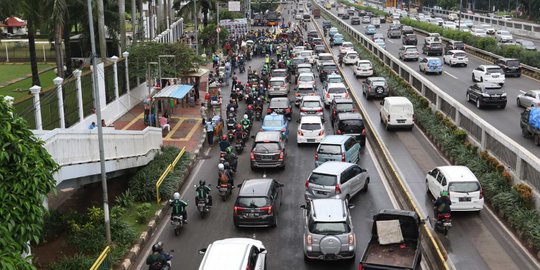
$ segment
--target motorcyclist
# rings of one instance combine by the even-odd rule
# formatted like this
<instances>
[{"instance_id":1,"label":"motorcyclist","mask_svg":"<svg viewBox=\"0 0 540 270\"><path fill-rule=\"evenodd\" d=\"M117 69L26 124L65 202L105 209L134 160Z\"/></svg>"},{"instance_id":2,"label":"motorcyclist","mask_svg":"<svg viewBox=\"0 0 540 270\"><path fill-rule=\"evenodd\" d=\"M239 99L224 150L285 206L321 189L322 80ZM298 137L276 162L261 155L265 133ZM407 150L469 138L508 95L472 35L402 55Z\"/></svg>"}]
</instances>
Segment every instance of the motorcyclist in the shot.
<instances>
[{"instance_id":1,"label":"motorcyclist","mask_svg":"<svg viewBox=\"0 0 540 270\"><path fill-rule=\"evenodd\" d=\"M246 99L246 104L248 105L252 105L254 101L254 100L253 96L250 92Z\"/></svg>"},{"instance_id":2,"label":"motorcyclist","mask_svg":"<svg viewBox=\"0 0 540 270\"><path fill-rule=\"evenodd\" d=\"M230 141L229 143L227 135L223 135L220 141L219 142L220 151L223 152L225 152L228 147L230 147Z\"/></svg>"},{"instance_id":3,"label":"motorcyclist","mask_svg":"<svg viewBox=\"0 0 540 270\"><path fill-rule=\"evenodd\" d=\"M440 195L437 199L434 204L434 216L437 220L439 215L440 214L450 213L451 211L450 204L451 206L451 200L450 200L448 191L442 191L441 190Z\"/></svg>"},{"instance_id":4,"label":"motorcyclist","mask_svg":"<svg viewBox=\"0 0 540 270\"><path fill-rule=\"evenodd\" d=\"M225 165L220 163L219 165L218 163L218 186L222 183L226 183L231 185L231 187L234 186L234 181L232 173L230 169L225 169Z\"/></svg>"},{"instance_id":5,"label":"motorcyclist","mask_svg":"<svg viewBox=\"0 0 540 270\"><path fill-rule=\"evenodd\" d=\"M236 127L235 132L235 136L236 140L244 140L245 134L245 133L242 129L242 128L241 124L237 124Z\"/></svg>"},{"instance_id":6,"label":"motorcyclist","mask_svg":"<svg viewBox=\"0 0 540 270\"><path fill-rule=\"evenodd\" d=\"M260 95L255 102L254 104L255 106L255 111L261 111L262 113L263 106L263 102L261 96L262 96L264 95ZM258 93L260 94L260 92Z\"/></svg>"},{"instance_id":7,"label":"motorcyclist","mask_svg":"<svg viewBox=\"0 0 540 270\"><path fill-rule=\"evenodd\" d=\"M146 261L146 265L149 265L149 270L162 270L163 266L168 266L168 263L164 256L161 255L160 251L160 247L157 243L152 246L152 253L147 257Z\"/></svg>"},{"instance_id":8,"label":"motorcyclist","mask_svg":"<svg viewBox=\"0 0 540 270\"><path fill-rule=\"evenodd\" d=\"M187 212L186 208L188 204L184 201L180 199L180 194L176 191L173 195L173 200L170 201L170 205L172 209L171 215L171 219L176 216L182 215L184 220L184 223L187 223Z\"/></svg>"},{"instance_id":9,"label":"motorcyclist","mask_svg":"<svg viewBox=\"0 0 540 270\"><path fill-rule=\"evenodd\" d=\"M338 59L339 65L342 66L343 64L343 59L344 55L343 54L339 54Z\"/></svg>"},{"instance_id":10,"label":"motorcyclist","mask_svg":"<svg viewBox=\"0 0 540 270\"><path fill-rule=\"evenodd\" d=\"M235 113L234 103L232 108L231 106L229 109L229 112L227 116L228 120L230 118L236 118L236 111Z\"/></svg>"},{"instance_id":11,"label":"motorcyclist","mask_svg":"<svg viewBox=\"0 0 540 270\"><path fill-rule=\"evenodd\" d=\"M224 156L225 161L229 163L232 169L232 170L236 171L238 161L238 157L234 152L232 147L231 146L227 148L226 151L225 158Z\"/></svg>"},{"instance_id":12,"label":"motorcyclist","mask_svg":"<svg viewBox=\"0 0 540 270\"><path fill-rule=\"evenodd\" d=\"M244 114L243 118L240 123L241 124L243 129L245 130L248 135L249 133L249 131L251 127L251 121L249 119L247 114Z\"/></svg>"},{"instance_id":13,"label":"motorcyclist","mask_svg":"<svg viewBox=\"0 0 540 270\"><path fill-rule=\"evenodd\" d=\"M334 38L332 37L334 36L330 37L330 46L333 47L334 43Z\"/></svg>"},{"instance_id":14,"label":"motorcyclist","mask_svg":"<svg viewBox=\"0 0 540 270\"><path fill-rule=\"evenodd\" d=\"M154 252L154 249L158 251L161 256L167 261L167 265L170 267L170 264L168 262L169 261L174 257L168 253L164 252L163 249L163 242L160 241L152 247L152 248Z\"/></svg>"},{"instance_id":15,"label":"motorcyclist","mask_svg":"<svg viewBox=\"0 0 540 270\"><path fill-rule=\"evenodd\" d=\"M270 58L268 54L266 54L265 59L265 64L270 64Z\"/></svg>"},{"instance_id":16,"label":"motorcyclist","mask_svg":"<svg viewBox=\"0 0 540 270\"><path fill-rule=\"evenodd\" d=\"M212 197L210 193L211 189L205 182L204 180L200 180L199 183L199 184L196 188L196 202L198 198L199 199L205 199L208 206L212 206Z\"/></svg>"},{"instance_id":17,"label":"motorcyclist","mask_svg":"<svg viewBox=\"0 0 540 270\"><path fill-rule=\"evenodd\" d=\"M230 98L232 104L234 99L235 102L236 101L238 97L238 94L239 88L234 89L237 91L232 90L234 91L231 91Z\"/></svg>"},{"instance_id":18,"label":"motorcyclist","mask_svg":"<svg viewBox=\"0 0 540 270\"><path fill-rule=\"evenodd\" d=\"M252 104L248 105L245 113L248 117L249 120L251 121L253 119L254 113L254 108Z\"/></svg>"}]
</instances>

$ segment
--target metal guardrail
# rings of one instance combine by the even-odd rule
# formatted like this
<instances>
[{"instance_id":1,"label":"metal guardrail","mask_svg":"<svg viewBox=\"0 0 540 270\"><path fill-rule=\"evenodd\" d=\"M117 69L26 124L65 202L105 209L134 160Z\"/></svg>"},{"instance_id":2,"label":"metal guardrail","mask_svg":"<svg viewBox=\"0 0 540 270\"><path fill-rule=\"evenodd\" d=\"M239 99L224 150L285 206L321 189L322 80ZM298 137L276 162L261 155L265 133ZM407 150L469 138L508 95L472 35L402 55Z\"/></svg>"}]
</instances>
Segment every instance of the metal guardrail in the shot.
<instances>
[{"instance_id":1,"label":"metal guardrail","mask_svg":"<svg viewBox=\"0 0 540 270\"><path fill-rule=\"evenodd\" d=\"M156 182L155 186L156 190L156 196L157 204L160 204L161 200L159 190L159 188L163 182L169 174L174 168L185 152L185 146L179 153L173 161L167 167L160 177Z\"/></svg>"},{"instance_id":2,"label":"metal guardrail","mask_svg":"<svg viewBox=\"0 0 540 270\"><path fill-rule=\"evenodd\" d=\"M415 211L421 219L424 219L422 212L417 206L412 194L402 178L398 168L394 166L395 162L391 156L389 151L377 133L371 127L375 125L368 116L364 108L360 104L360 99L354 91L350 91L350 95L352 96L356 103L369 131L367 135L372 143L373 150L379 154L374 155L381 163L386 165L383 169L385 176L396 181L389 181L396 199L401 208ZM452 269L451 264L446 261L448 257L446 251L439 242L433 235L432 230L424 223L421 227L421 242L424 260L428 262L431 269ZM337 67L349 88L352 89L351 84L346 76L344 76L343 68ZM318 32L322 36L323 34L319 26L315 24ZM329 14L339 21L334 15L323 9L326 14ZM330 50L326 41L324 42L328 50ZM335 62L338 62L335 56L333 55Z\"/></svg>"},{"instance_id":3,"label":"metal guardrail","mask_svg":"<svg viewBox=\"0 0 540 270\"><path fill-rule=\"evenodd\" d=\"M502 28L506 30L512 30L515 34L540 39L540 25L538 24L516 21L509 21L475 14L461 13L461 17L464 19L469 19L477 22L491 24ZM451 13L459 13L455 11L444 10L440 9L435 9L428 7L423 7L422 12L433 12L433 14L441 16L446 16Z\"/></svg>"},{"instance_id":4,"label":"metal guardrail","mask_svg":"<svg viewBox=\"0 0 540 270\"><path fill-rule=\"evenodd\" d=\"M494 62L499 59L504 58L504 57L495 54L484 50L482 50L472 46L466 45L465 50L469 53L473 54L490 62ZM520 65L522 69L522 73L531 77L538 79L540 79L540 69L538 68L527 65L521 63ZM418 28L413 28L415 31L425 35L429 35L429 32ZM447 42L452 40L441 36L443 40Z\"/></svg>"},{"instance_id":5,"label":"metal guardrail","mask_svg":"<svg viewBox=\"0 0 540 270\"><path fill-rule=\"evenodd\" d=\"M449 117L459 127L468 132L470 141L478 145L481 150L486 150L506 165L516 179L526 182L537 190L540 190L540 159L525 148L498 130L475 113L460 103L416 71L407 65L401 62L398 58L374 43L362 33L356 30L334 15L323 9L320 9L332 17L354 38L362 44L392 70L431 102L433 109L439 111ZM516 114L516 120L520 117Z\"/></svg>"},{"instance_id":6,"label":"metal guardrail","mask_svg":"<svg viewBox=\"0 0 540 270\"><path fill-rule=\"evenodd\" d=\"M110 246L107 246L100 254L98 257L94 262L90 268L90 270L105 270L112 269L112 265L110 264L109 260L105 260L108 258L108 254L112 251L111 250Z\"/></svg>"}]
</instances>

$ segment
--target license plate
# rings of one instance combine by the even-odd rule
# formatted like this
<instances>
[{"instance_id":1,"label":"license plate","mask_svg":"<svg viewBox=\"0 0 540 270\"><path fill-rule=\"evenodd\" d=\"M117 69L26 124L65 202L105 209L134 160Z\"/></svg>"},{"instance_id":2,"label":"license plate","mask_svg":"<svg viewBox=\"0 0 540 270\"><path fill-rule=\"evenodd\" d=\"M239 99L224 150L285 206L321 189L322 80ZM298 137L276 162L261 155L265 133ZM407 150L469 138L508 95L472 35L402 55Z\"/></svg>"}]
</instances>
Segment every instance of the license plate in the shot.
<instances>
[{"instance_id":1,"label":"license plate","mask_svg":"<svg viewBox=\"0 0 540 270\"><path fill-rule=\"evenodd\" d=\"M461 202L470 202L471 200L471 198L469 197L460 197L459 200Z\"/></svg>"},{"instance_id":2,"label":"license plate","mask_svg":"<svg viewBox=\"0 0 540 270\"><path fill-rule=\"evenodd\" d=\"M315 139L307 139L307 142L315 142Z\"/></svg>"},{"instance_id":3,"label":"license plate","mask_svg":"<svg viewBox=\"0 0 540 270\"><path fill-rule=\"evenodd\" d=\"M458 58L458 60L463 60L463 58Z\"/></svg>"},{"instance_id":4,"label":"license plate","mask_svg":"<svg viewBox=\"0 0 540 270\"><path fill-rule=\"evenodd\" d=\"M337 256L334 254L327 254L326 256L325 254L325 259L328 260L333 260L337 259Z\"/></svg>"},{"instance_id":5,"label":"license plate","mask_svg":"<svg viewBox=\"0 0 540 270\"><path fill-rule=\"evenodd\" d=\"M327 192L323 191L316 191L317 194L323 195L327 195Z\"/></svg>"},{"instance_id":6,"label":"license plate","mask_svg":"<svg viewBox=\"0 0 540 270\"><path fill-rule=\"evenodd\" d=\"M258 217L258 214L256 213L249 213L245 216L248 218L254 218Z\"/></svg>"},{"instance_id":7,"label":"license plate","mask_svg":"<svg viewBox=\"0 0 540 270\"><path fill-rule=\"evenodd\" d=\"M492 75L493 78L498 78L500 76L498 75Z\"/></svg>"},{"instance_id":8,"label":"license plate","mask_svg":"<svg viewBox=\"0 0 540 270\"><path fill-rule=\"evenodd\" d=\"M261 159L264 160L272 160L272 156L261 156Z\"/></svg>"},{"instance_id":9,"label":"license plate","mask_svg":"<svg viewBox=\"0 0 540 270\"><path fill-rule=\"evenodd\" d=\"M449 222L446 222L442 224L445 226L450 227L453 225Z\"/></svg>"},{"instance_id":10,"label":"license plate","mask_svg":"<svg viewBox=\"0 0 540 270\"><path fill-rule=\"evenodd\" d=\"M398 123L405 123L405 120L397 120Z\"/></svg>"},{"instance_id":11,"label":"license plate","mask_svg":"<svg viewBox=\"0 0 540 270\"><path fill-rule=\"evenodd\" d=\"M315 114L317 112L313 111L309 111L306 113L311 114Z\"/></svg>"}]
</instances>

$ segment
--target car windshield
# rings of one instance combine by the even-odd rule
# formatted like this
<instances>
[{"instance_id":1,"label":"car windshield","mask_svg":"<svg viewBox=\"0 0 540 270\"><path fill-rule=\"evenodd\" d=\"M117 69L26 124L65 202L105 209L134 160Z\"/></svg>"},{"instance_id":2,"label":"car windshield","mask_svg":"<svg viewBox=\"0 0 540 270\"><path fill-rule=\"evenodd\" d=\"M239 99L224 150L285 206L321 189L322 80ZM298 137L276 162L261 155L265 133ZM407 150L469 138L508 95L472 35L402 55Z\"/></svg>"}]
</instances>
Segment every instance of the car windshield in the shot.
<instances>
[{"instance_id":1,"label":"car windshield","mask_svg":"<svg viewBox=\"0 0 540 270\"><path fill-rule=\"evenodd\" d=\"M417 39L416 35L408 35L405 37L409 40L416 40Z\"/></svg>"},{"instance_id":2,"label":"car windshield","mask_svg":"<svg viewBox=\"0 0 540 270\"><path fill-rule=\"evenodd\" d=\"M262 152L264 153L277 152L280 150L280 146L279 143L275 142L268 143L266 142L263 143L261 142L255 144L254 149L255 152Z\"/></svg>"},{"instance_id":3,"label":"car windshield","mask_svg":"<svg viewBox=\"0 0 540 270\"><path fill-rule=\"evenodd\" d=\"M457 57L466 57L467 55L466 54L462 52L457 52L459 53L455 53L454 56Z\"/></svg>"},{"instance_id":4,"label":"car windshield","mask_svg":"<svg viewBox=\"0 0 540 270\"><path fill-rule=\"evenodd\" d=\"M311 183L324 186L333 186L335 185L337 181L337 177L336 175L332 175L316 173L312 173L308 179L309 183Z\"/></svg>"},{"instance_id":5,"label":"car windshield","mask_svg":"<svg viewBox=\"0 0 540 270\"><path fill-rule=\"evenodd\" d=\"M320 50L324 51L325 50L325 46L323 45L316 45L315 48L315 50Z\"/></svg>"},{"instance_id":6,"label":"car windshield","mask_svg":"<svg viewBox=\"0 0 540 270\"><path fill-rule=\"evenodd\" d=\"M314 108L321 107L321 105L319 101L305 101L302 103L302 107L307 108Z\"/></svg>"},{"instance_id":7,"label":"car windshield","mask_svg":"<svg viewBox=\"0 0 540 270\"><path fill-rule=\"evenodd\" d=\"M350 232L350 229L347 223L343 222L316 222L311 224L309 229L311 233L317 234L328 235L336 235L348 233Z\"/></svg>"},{"instance_id":8,"label":"car windshield","mask_svg":"<svg viewBox=\"0 0 540 270\"><path fill-rule=\"evenodd\" d=\"M328 83L342 83L342 81L341 77L336 77L332 78L329 78Z\"/></svg>"},{"instance_id":9,"label":"car windshield","mask_svg":"<svg viewBox=\"0 0 540 270\"><path fill-rule=\"evenodd\" d=\"M270 127L281 127L282 125L282 121L280 120L265 120L263 124L263 126Z\"/></svg>"},{"instance_id":10,"label":"car windshield","mask_svg":"<svg viewBox=\"0 0 540 270\"><path fill-rule=\"evenodd\" d=\"M312 93L314 92L313 88L298 88L298 92L301 93Z\"/></svg>"},{"instance_id":11,"label":"car windshield","mask_svg":"<svg viewBox=\"0 0 540 270\"><path fill-rule=\"evenodd\" d=\"M417 48L406 48L406 50L405 48L406 52L411 53L418 52Z\"/></svg>"},{"instance_id":12,"label":"car windshield","mask_svg":"<svg viewBox=\"0 0 540 270\"><path fill-rule=\"evenodd\" d=\"M292 63L297 65L305 62L305 61L304 59L294 58L292 61Z\"/></svg>"},{"instance_id":13,"label":"car windshield","mask_svg":"<svg viewBox=\"0 0 540 270\"><path fill-rule=\"evenodd\" d=\"M325 65L324 67L323 65L323 70L327 71L336 70L337 70L337 67L334 65Z\"/></svg>"},{"instance_id":14,"label":"car windshield","mask_svg":"<svg viewBox=\"0 0 540 270\"><path fill-rule=\"evenodd\" d=\"M344 120L340 122L339 128L342 132L351 133L360 133L364 127L364 125L363 120L356 119L354 120Z\"/></svg>"},{"instance_id":15,"label":"car windshield","mask_svg":"<svg viewBox=\"0 0 540 270\"><path fill-rule=\"evenodd\" d=\"M332 88L328 89L328 93L334 94L338 94L345 93L346 91L346 89L345 88L341 88L335 87L337 88Z\"/></svg>"},{"instance_id":16,"label":"car windshield","mask_svg":"<svg viewBox=\"0 0 540 270\"><path fill-rule=\"evenodd\" d=\"M369 63L360 63L357 65L361 68L371 68L371 64Z\"/></svg>"},{"instance_id":17,"label":"car windshield","mask_svg":"<svg viewBox=\"0 0 540 270\"><path fill-rule=\"evenodd\" d=\"M312 53L310 52L302 52L299 54L303 57L311 57Z\"/></svg>"},{"instance_id":18,"label":"car windshield","mask_svg":"<svg viewBox=\"0 0 540 270\"><path fill-rule=\"evenodd\" d=\"M285 77L287 76L287 72L285 71L279 70L276 70L272 71L272 77Z\"/></svg>"},{"instance_id":19,"label":"car windshield","mask_svg":"<svg viewBox=\"0 0 540 270\"><path fill-rule=\"evenodd\" d=\"M448 190L451 192L466 193L479 191L480 187L479 183L475 181L470 181L472 182L450 182Z\"/></svg>"},{"instance_id":20,"label":"car windshield","mask_svg":"<svg viewBox=\"0 0 540 270\"><path fill-rule=\"evenodd\" d=\"M503 30L499 32L501 36L502 35L510 35L510 32Z\"/></svg>"},{"instance_id":21,"label":"car windshield","mask_svg":"<svg viewBox=\"0 0 540 270\"><path fill-rule=\"evenodd\" d=\"M442 47L442 44L440 43L430 43L432 44L428 44L433 48L438 48Z\"/></svg>"},{"instance_id":22,"label":"car windshield","mask_svg":"<svg viewBox=\"0 0 540 270\"><path fill-rule=\"evenodd\" d=\"M351 48L354 46L351 44L345 43L341 46L344 48Z\"/></svg>"},{"instance_id":23,"label":"car windshield","mask_svg":"<svg viewBox=\"0 0 540 270\"><path fill-rule=\"evenodd\" d=\"M282 81L270 81L271 86L276 86L274 87L279 86L285 85L284 84L284 82Z\"/></svg>"},{"instance_id":24,"label":"car windshield","mask_svg":"<svg viewBox=\"0 0 540 270\"><path fill-rule=\"evenodd\" d=\"M341 147L340 145L326 144L320 144L320 146L318 150L318 153L325 154L341 154Z\"/></svg>"},{"instance_id":25,"label":"car windshield","mask_svg":"<svg viewBox=\"0 0 540 270\"><path fill-rule=\"evenodd\" d=\"M487 74L500 73L502 74L502 70L499 68L487 68L486 72Z\"/></svg>"},{"instance_id":26,"label":"car windshield","mask_svg":"<svg viewBox=\"0 0 540 270\"><path fill-rule=\"evenodd\" d=\"M350 58L357 58L358 54L357 56L357 53L351 53L347 54L347 57Z\"/></svg>"},{"instance_id":27,"label":"car windshield","mask_svg":"<svg viewBox=\"0 0 540 270\"><path fill-rule=\"evenodd\" d=\"M309 73L311 72L311 68L299 68L298 71L299 74L304 73Z\"/></svg>"},{"instance_id":28,"label":"car windshield","mask_svg":"<svg viewBox=\"0 0 540 270\"><path fill-rule=\"evenodd\" d=\"M288 107L288 100L284 99L277 99L279 100L272 99L270 105L271 108L283 108Z\"/></svg>"},{"instance_id":29,"label":"car windshield","mask_svg":"<svg viewBox=\"0 0 540 270\"><path fill-rule=\"evenodd\" d=\"M441 64L441 61L438 59L429 59L428 62L428 64L433 65L437 65Z\"/></svg>"},{"instance_id":30,"label":"car windshield","mask_svg":"<svg viewBox=\"0 0 540 270\"><path fill-rule=\"evenodd\" d=\"M314 81L314 77L311 75L303 75L299 77L298 80L303 82L307 82Z\"/></svg>"},{"instance_id":31,"label":"car windshield","mask_svg":"<svg viewBox=\"0 0 540 270\"><path fill-rule=\"evenodd\" d=\"M269 200L265 197L238 197L236 204L236 206L238 206L248 208L258 208L266 206L270 204Z\"/></svg>"},{"instance_id":32,"label":"car windshield","mask_svg":"<svg viewBox=\"0 0 540 270\"><path fill-rule=\"evenodd\" d=\"M323 55L319 56L319 61L332 61L333 59L332 55Z\"/></svg>"},{"instance_id":33,"label":"car windshield","mask_svg":"<svg viewBox=\"0 0 540 270\"><path fill-rule=\"evenodd\" d=\"M336 110L339 111L352 111L354 109L354 105L351 103L338 103L336 106Z\"/></svg>"},{"instance_id":34,"label":"car windshield","mask_svg":"<svg viewBox=\"0 0 540 270\"><path fill-rule=\"evenodd\" d=\"M507 61L507 66L513 66L511 67L518 66L520 65L520 62L517 60L511 60Z\"/></svg>"},{"instance_id":35,"label":"car windshield","mask_svg":"<svg viewBox=\"0 0 540 270\"><path fill-rule=\"evenodd\" d=\"M309 130L311 131L316 130L320 130L321 128L321 124L319 123L303 123L300 128L300 129L305 130Z\"/></svg>"}]
</instances>

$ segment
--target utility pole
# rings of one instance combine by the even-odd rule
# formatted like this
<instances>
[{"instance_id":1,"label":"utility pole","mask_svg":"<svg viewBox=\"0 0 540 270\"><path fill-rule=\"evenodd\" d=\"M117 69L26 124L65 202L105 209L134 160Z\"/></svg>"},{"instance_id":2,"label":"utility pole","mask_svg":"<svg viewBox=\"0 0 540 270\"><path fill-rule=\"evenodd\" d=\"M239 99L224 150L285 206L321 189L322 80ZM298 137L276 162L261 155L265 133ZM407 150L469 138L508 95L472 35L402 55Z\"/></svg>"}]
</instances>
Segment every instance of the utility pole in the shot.
<instances>
[{"instance_id":1,"label":"utility pole","mask_svg":"<svg viewBox=\"0 0 540 270\"><path fill-rule=\"evenodd\" d=\"M460 0L459 10L458 19L458 31L461 31L461 24L462 8L462 0Z\"/></svg>"},{"instance_id":2,"label":"utility pole","mask_svg":"<svg viewBox=\"0 0 540 270\"><path fill-rule=\"evenodd\" d=\"M197 15L196 0L194 0L194 20L195 34L195 38L196 54L199 55L198 37L198 22Z\"/></svg>"},{"instance_id":3,"label":"utility pole","mask_svg":"<svg viewBox=\"0 0 540 270\"><path fill-rule=\"evenodd\" d=\"M91 48L91 58L93 69L93 89L95 102L97 122L99 148L100 162L101 176L103 195L103 204L105 227L105 231L107 243L109 246L111 243L111 237L110 224L108 200L107 180L105 166L104 148L103 135L103 129L101 124L102 120L101 110L100 103L100 97L97 85L98 83L97 68L96 59L97 59L94 33L94 29L92 11L92 0L87 0L88 14L90 36Z\"/></svg>"},{"instance_id":4,"label":"utility pole","mask_svg":"<svg viewBox=\"0 0 540 270\"><path fill-rule=\"evenodd\" d=\"M220 18L219 20L220 4L218 0L216 4L217 14L217 22L216 24L218 29L220 29ZM217 33L217 49L220 50L221 46L220 48L220 31L216 31Z\"/></svg>"}]
</instances>

